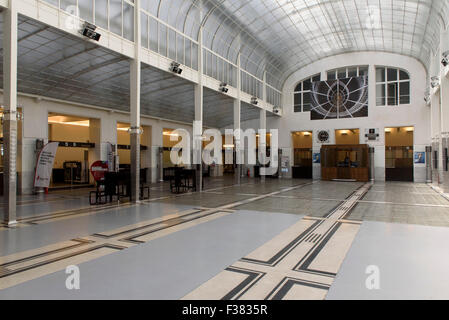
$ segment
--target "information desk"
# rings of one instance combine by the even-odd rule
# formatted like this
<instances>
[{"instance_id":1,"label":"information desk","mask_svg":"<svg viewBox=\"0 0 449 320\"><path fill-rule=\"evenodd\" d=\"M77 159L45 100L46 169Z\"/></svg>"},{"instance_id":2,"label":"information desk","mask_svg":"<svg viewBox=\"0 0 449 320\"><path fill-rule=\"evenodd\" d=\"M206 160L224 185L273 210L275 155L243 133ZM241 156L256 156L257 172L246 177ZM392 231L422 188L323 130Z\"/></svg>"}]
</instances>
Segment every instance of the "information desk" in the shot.
<instances>
[{"instance_id":1,"label":"information desk","mask_svg":"<svg viewBox=\"0 0 449 320\"><path fill-rule=\"evenodd\" d=\"M365 182L369 182L369 149L368 145L327 145L322 147L321 152L322 181L342 180Z\"/></svg>"}]
</instances>

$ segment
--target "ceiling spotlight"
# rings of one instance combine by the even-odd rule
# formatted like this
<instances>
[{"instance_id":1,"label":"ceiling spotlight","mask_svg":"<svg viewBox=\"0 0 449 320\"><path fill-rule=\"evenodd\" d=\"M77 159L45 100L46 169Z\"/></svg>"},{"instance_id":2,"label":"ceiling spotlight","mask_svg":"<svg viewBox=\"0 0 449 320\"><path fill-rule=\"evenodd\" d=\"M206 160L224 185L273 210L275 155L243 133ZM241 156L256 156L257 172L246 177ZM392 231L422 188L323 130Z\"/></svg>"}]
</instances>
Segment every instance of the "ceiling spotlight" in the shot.
<instances>
[{"instance_id":1,"label":"ceiling spotlight","mask_svg":"<svg viewBox=\"0 0 449 320\"><path fill-rule=\"evenodd\" d=\"M180 68L180 64L176 62L172 62L171 64L170 71L174 72L175 73L180 75L183 71L184 70Z\"/></svg>"},{"instance_id":2,"label":"ceiling spotlight","mask_svg":"<svg viewBox=\"0 0 449 320\"><path fill-rule=\"evenodd\" d=\"M251 104L256 105L258 105L258 98L256 97L252 97L251 100Z\"/></svg>"},{"instance_id":3,"label":"ceiling spotlight","mask_svg":"<svg viewBox=\"0 0 449 320\"><path fill-rule=\"evenodd\" d=\"M444 67L447 67L449 64L449 51L445 51L442 55L443 55L443 58L441 62Z\"/></svg>"},{"instance_id":4,"label":"ceiling spotlight","mask_svg":"<svg viewBox=\"0 0 449 320\"><path fill-rule=\"evenodd\" d=\"M425 93L424 100L426 104L430 104L431 102L431 94L429 89L427 89Z\"/></svg>"},{"instance_id":5,"label":"ceiling spotlight","mask_svg":"<svg viewBox=\"0 0 449 320\"><path fill-rule=\"evenodd\" d=\"M437 76L435 76L431 78L431 86L432 88L436 88L440 86L440 78Z\"/></svg>"},{"instance_id":6,"label":"ceiling spotlight","mask_svg":"<svg viewBox=\"0 0 449 320\"><path fill-rule=\"evenodd\" d=\"M229 89L227 87L227 83L221 83L219 87L219 91L223 92L224 93L228 93Z\"/></svg>"},{"instance_id":7,"label":"ceiling spotlight","mask_svg":"<svg viewBox=\"0 0 449 320\"><path fill-rule=\"evenodd\" d=\"M100 40L101 34L100 34L96 32L95 31L97 27L91 23L85 22L80 32L81 32L82 35L88 38L93 40L98 41Z\"/></svg>"}]
</instances>

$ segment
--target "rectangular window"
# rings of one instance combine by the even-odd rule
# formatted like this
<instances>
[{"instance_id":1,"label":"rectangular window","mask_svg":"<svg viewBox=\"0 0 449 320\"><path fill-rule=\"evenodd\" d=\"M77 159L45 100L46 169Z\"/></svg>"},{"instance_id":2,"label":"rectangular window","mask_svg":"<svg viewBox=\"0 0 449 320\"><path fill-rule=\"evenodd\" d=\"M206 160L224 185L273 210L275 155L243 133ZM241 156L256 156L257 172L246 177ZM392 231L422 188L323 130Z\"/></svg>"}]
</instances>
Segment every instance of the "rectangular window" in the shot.
<instances>
[{"instance_id":1,"label":"rectangular window","mask_svg":"<svg viewBox=\"0 0 449 320\"><path fill-rule=\"evenodd\" d=\"M312 101L311 96L311 92L307 92L303 93L303 112L307 112L311 110L312 106L311 103Z\"/></svg>"},{"instance_id":2,"label":"rectangular window","mask_svg":"<svg viewBox=\"0 0 449 320\"><path fill-rule=\"evenodd\" d=\"M100 27L106 29L108 29L108 0L95 0L95 24Z\"/></svg>"},{"instance_id":3,"label":"rectangular window","mask_svg":"<svg viewBox=\"0 0 449 320\"><path fill-rule=\"evenodd\" d=\"M379 83L384 83L386 79L385 74L385 68L376 68L376 82Z\"/></svg>"},{"instance_id":4,"label":"rectangular window","mask_svg":"<svg viewBox=\"0 0 449 320\"><path fill-rule=\"evenodd\" d=\"M185 49L184 46L184 38L182 35L178 34L176 35L177 47L177 54L176 60L180 63L185 65L184 56Z\"/></svg>"},{"instance_id":5,"label":"rectangular window","mask_svg":"<svg viewBox=\"0 0 449 320\"><path fill-rule=\"evenodd\" d=\"M109 17L110 31L116 34L121 36L122 34L122 1L120 0L109 0Z\"/></svg>"},{"instance_id":6,"label":"rectangular window","mask_svg":"<svg viewBox=\"0 0 449 320\"><path fill-rule=\"evenodd\" d=\"M298 83L294 90L294 104L293 108L295 113L306 112L311 111L311 103L312 101L311 97L312 83L321 81L321 74L317 74Z\"/></svg>"},{"instance_id":7,"label":"rectangular window","mask_svg":"<svg viewBox=\"0 0 449 320\"><path fill-rule=\"evenodd\" d=\"M60 9L61 9L71 14L76 15L76 0L60 0Z\"/></svg>"},{"instance_id":8,"label":"rectangular window","mask_svg":"<svg viewBox=\"0 0 449 320\"><path fill-rule=\"evenodd\" d=\"M167 28L165 25L161 24L159 24L159 53L164 56L167 56Z\"/></svg>"},{"instance_id":9,"label":"rectangular window","mask_svg":"<svg viewBox=\"0 0 449 320\"><path fill-rule=\"evenodd\" d=\"M357 77L358 75L358 68L356 67L352 67L354 68L349 68L348 71L348 77Z\"/></svg>"},{"instance_id":10,"label":"rectangular window","mask_svg":"<svg viewBox=\"0 0 449 320\"><path fill-rule=\"evenodd\" d=\"M338 79L343 79L347 78L347 69L345 68L343 69L339 69L337 73L338 73L337 76Z\"/></svg>"},{"instance_id":11,"label":"rectangular window","mask_svg":"<svg viewBox=\"0 0 449 320\"><path fill-rule=\"evenodd\" d=\"M401 82L400 85L400 104L410 104L410 82Z\"/></svg>"},{"instance_id":12,"label":"rectangular window","mask_svg":"<svg viewBox=\"0 0 449 320\"><path fill-rule=\"evenodd\" d=\"M367 67L360 67L359 70L359 76L361 77L365 76L367 77L369 72L369 68Z\"/></svg>"},{"instance_id":13,"label":"rectangular window","mask_svg":"<svg viewBox=\"0 0 449 320\"><path fill-rule=\"evenodd\" d=\"M148 17L146 14L142 13L141 14L141 43L143 47L148 48Z\"/></svg>"},{"instance_id":14,"label":"rectangular window","mask_svg":"<svg viewBox=\"0 0 449 320\"><path fill-rule=\"evenodd\" d=\"M378 84L376 87L376 105L379 106L385 106L386 102L386 95L385 84Z\"/></svg>"},{"instance_id":15,"label":"rectangular window","mask_svg":"<svg viewBox=\"0 0 449 320\"><path fill-rule=\"evenodd\" d=\"M149 17L149 31L150 49L153 51L158 52L158 24L157 20L153 19L154 18Z\"/></svg>"},{"instance_id":16,"label":"rectangular window","mask_svg":"<svg viewBox=\"0 0 449 320\"><path fill-rule=\"evenodd\" d=\"M191 67L192 66L191 61L191 41L187 39L185 39L185 65L189 67Z\"/></svg>"},{"instance_id":17,"label":"rectangular window","mask_svg":"<svg viewBox=\"0 0 449 320\"><path fill-rule=\"evenodd\" d=\"M80 14L80 18L89 22L93 23L93 1L91 0L78 0L78 5Z\"/></svg>"},{"instance_id":18,"label":"rectangular window","mask_svg":"<svg viewBox=\"0 0 449 320\"><path fill-rule=\"evenodd\" d=\"M192 67L194 70L198 70L198 45L196 43L192 43L191 60L192 58Z\"/></svg>"},{"instance_id":19,"label":"rectangular window","mask_svg":"<svg viewBox=\"0 0 449 320\"><path fill-rule=\"evenodd\" d=\"M389 68L388 70L387 68L387 79L389 82L392 81L397 81L398 79L398 71L397 69L393 69Z\"/></svg>"},{"instance_id":20,"label":"rectangular window","mask_svg":"<svg viewBox=\"0 0 449 320\"><path fill-rule=\"evenodd\" d=\"M376 70L376 104L379 106L395 106L405 104L410 104L410 79L409 74L405 71L393 68L378 67Z\"/></svg>"},{"instance_id":21,"label":"rectangular window","mask_svg":"<svg viewBox=\"0 0 449 320\"><path fill-rule=\"evenodd\" d=\"M125 2L123 2L123 37L131 41L134 41L134 7L131 5Z\"/></svg>"},{"instance_id":22,"label":"rectangular window","mask_svg":"<svg viewBox=\"0 0 449 320\"><path fill-rule=\"evenodd\" d=\"M393 106L398 105L398 84L396 83L390 83L387 85L388 99L388 105Z\"/></svg>"}]
</instances>

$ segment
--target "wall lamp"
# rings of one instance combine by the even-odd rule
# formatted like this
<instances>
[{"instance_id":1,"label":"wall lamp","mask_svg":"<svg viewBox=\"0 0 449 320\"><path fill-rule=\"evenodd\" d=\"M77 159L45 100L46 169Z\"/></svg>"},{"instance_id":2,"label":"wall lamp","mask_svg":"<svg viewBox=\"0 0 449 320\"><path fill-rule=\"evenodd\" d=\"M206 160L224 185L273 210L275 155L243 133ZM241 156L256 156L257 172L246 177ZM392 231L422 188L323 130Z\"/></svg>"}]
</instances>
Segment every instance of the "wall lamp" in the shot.
<instances>
[{"instance_id":1,"label":"wall lamp","mask_svg":"<svg viewBox=\"0 0 449 320\"><path fill-rule=\"evenodd\" d=\"M228 86L227 83L221 83L219 87L219 91L220 91L224 93L228 93L229 89L226 87Z\"/></svg>"},{"instance_id":2,"label":"wall lamp","mask_svg":"<svg viewBox=\"0 0 449 320\"><path fill-rule=\"evenodd\" d=\"M180 64L176 62L172 62L170 67L170 71L179 75L183 72L183 69L180 68Z\"/></svg>"}]
</instances>

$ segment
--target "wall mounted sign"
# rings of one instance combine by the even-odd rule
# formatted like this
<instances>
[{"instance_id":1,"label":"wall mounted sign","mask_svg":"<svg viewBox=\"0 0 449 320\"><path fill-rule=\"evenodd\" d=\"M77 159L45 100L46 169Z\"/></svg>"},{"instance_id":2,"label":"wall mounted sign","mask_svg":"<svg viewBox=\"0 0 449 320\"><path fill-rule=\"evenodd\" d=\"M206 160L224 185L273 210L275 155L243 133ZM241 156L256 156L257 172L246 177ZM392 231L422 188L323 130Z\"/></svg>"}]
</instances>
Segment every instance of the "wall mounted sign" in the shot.
<instances>
[{"instance_id":1,"label":"wall mounted sign","mask_svg":"<svg viewBox=\"0 0 449 320\"><path fill-rule=\"evenodd\" d=\"M425 164L426 162L426 156L425 152L415 152L414 157L414 163L417 164Z\"/></svg>"},{"instance_id":2,"label":"wall mounted sign","mask_svg":"<svg viewBox=\"0 0 449 320\"><path fill-rule=\"evenodd\" d=\"M365 137L366 142L378 142L380 137L380 130L378 129L366 129Z\"/></svg>"}]
</instances>

